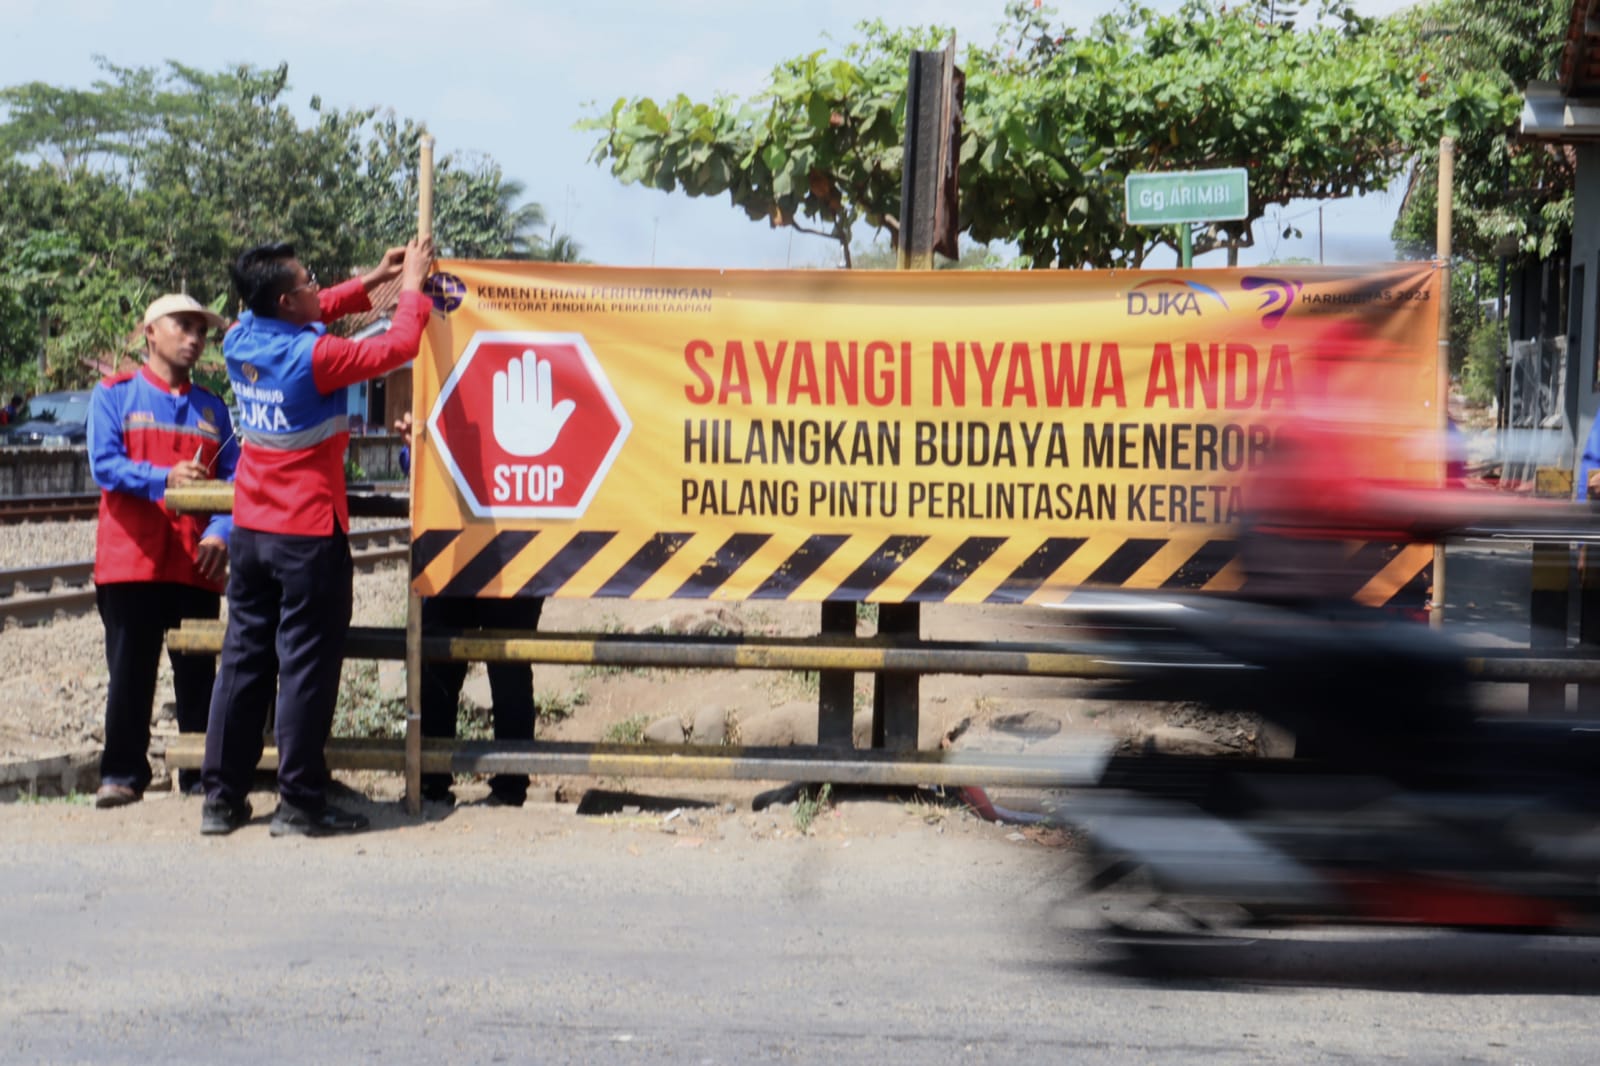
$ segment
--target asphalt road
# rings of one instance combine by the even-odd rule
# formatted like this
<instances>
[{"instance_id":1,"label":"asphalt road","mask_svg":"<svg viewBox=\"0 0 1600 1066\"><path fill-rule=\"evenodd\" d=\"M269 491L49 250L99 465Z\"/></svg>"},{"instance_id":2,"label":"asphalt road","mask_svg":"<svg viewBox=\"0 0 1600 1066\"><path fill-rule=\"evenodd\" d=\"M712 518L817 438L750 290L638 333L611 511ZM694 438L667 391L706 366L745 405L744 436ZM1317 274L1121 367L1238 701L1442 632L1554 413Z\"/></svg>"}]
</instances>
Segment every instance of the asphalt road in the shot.
<instances>
[{"instance_id":1,"label":"asphalt road","mask_svg":"<svg viewBox=\"0 0 1600 1066\"><path fill-rule=\"evenodd\" d=\"M1067 920L1074 853L956 813L886 800L847 802L799 838L788 812L586 818L551 803L516 810L466 808L418 826L375 804L376 832L329 841L270 840L263 819L223 840L197 835L198 801L164 797L115 813L60 803L0 805L0 1060L7 1063L634 1062L665 1063L1425 1062L1586 1063L1593 1060L1592 994L1600 988L1600 943L1427 934L1295 936L1165 956L1165 974L1132 964L1112 942Z\"/></svg>"}]
</instances>

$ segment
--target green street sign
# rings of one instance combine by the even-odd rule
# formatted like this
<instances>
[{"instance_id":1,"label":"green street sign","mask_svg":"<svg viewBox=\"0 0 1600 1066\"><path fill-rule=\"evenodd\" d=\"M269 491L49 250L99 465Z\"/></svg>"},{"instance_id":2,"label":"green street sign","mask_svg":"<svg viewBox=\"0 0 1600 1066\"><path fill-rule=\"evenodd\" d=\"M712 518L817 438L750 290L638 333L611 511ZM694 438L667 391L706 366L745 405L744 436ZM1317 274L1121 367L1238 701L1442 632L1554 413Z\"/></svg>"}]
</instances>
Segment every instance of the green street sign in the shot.
<instances>
[{"instance_id":1,"label":"green street sign","mask_svg":"<svg viewBox=\"0 0 1600 1066\"><path fill-rule=\"evenodd\" d=\"M1129 225L1158 226L1184 223L1244 219L1248 213L1248 176L1244 167L1201 171L1130 174L1125 177L1126 218Z\"/></svg>"}]
</instances>

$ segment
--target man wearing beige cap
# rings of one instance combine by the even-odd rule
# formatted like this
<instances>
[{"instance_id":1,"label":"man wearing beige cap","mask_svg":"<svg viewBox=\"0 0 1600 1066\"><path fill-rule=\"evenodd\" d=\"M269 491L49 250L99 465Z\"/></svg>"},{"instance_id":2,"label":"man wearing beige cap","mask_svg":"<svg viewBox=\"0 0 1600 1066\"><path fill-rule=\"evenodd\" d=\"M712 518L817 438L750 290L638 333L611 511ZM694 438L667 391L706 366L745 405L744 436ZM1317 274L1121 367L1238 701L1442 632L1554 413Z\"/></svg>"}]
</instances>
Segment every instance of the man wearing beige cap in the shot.
<instances>
[{"instance_id":1,"label":"man wearing beige cap","mask_svg":"<svg viewBox=\"0 0 1600 1066\"><path fill-rule=\"evenodd\" d=\"M231 518L172 512L163 503L167 489L206 479L232 480L239 453L226 404L217 395L191 382L191 375L212 330L221 329L225 321L188 295L170 294L153 301L142 318L147 359L139 369L106 377L93 392L87 434L91 474L101 490L94 575L98 608L104 624L109 680L97 807L120 807L140 799L152 776L147 754L152 708L164 633L187 618L218 618L226 568ZM179 732L205 732L215 666L212 657L170 655ZM198 791L198 771L180 773L179 786L185 793Z\"/></svg>"}]
</instances>

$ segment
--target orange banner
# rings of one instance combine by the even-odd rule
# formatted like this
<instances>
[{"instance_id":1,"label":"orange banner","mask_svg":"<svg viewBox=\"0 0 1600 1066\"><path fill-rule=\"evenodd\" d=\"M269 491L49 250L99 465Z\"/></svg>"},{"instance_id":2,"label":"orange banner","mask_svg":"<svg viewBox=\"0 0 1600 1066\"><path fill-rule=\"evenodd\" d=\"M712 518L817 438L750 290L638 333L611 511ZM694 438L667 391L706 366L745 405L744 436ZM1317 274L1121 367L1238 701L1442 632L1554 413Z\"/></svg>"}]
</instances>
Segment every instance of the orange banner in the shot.
<instances>
[{"instance_id":1,"label":"orange banner","mask_svg":"<svg viewBox=\"0 0 1600 1066\"><path fill-rule=\"evenodd\" d=\"M429 283L437 307L415 378L419 433L414 521L415 586L424 594L992 601L1035 599L1083 582L1145 585L1197 566L1185 581L1201 588L1227 564L1219 548L1244 506L1240 480L1263 461L1277 425L1306 411L1351 410L1375 429L1353 475L1432 478L1440 456L1421 441L1440 424L1434 398L1440 276L1430 263L1359 269L1301 267L1139 272L714 272L446 261Z\"/></svg>"}]
</instances>

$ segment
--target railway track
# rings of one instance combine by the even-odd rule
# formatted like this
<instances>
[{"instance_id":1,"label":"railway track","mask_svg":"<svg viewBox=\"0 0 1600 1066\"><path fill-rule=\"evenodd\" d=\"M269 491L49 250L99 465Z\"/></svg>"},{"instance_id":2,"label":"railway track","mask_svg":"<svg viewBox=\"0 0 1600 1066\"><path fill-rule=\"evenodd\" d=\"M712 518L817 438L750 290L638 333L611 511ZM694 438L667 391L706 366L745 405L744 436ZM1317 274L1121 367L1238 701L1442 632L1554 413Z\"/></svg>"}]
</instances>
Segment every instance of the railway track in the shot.
<instances>
[{"instance_id":1,"label":"railway track","mask_svg":"<svg viewBox=\"0 0 1600 1066\"><path fill-rule=\"evenodd\" d=\"M41 522L96 518L101 493L95 493L46 494L0 497L0 525L28 522ZM357 517L389 517L404 518L409 516L409 498L405 493L405 483L386 482L382 483L354 483L347 486L350 514ZM205 483L225 486L225 483Z\"/></svg>"},{"instance_id":2,"label":"railway track","mask_svg":"<svg viewBox=\"0 0 1600 1066\"><path fill-rule=\"evenodd\" d=\"M40 522L94 518L97 513L100 496L98 492L52 495L32 495L7 497L0 500L0 524L12 524L26 522Z\"/></svg>"},{"instance_id":3,"label":"railway track","mask_svg":"<svg viewBox=\"0 0 1600 1066\"><path fill-rule=\"evenodd\" d=\"M43 566L0 570L0 630L12 623L23 625L47 624L59 617L69 617L93 612L96 608L95 592L92 583L93 560ZM355 566L359 569L368 569L387 562L404 560L408 555L409 525L397 524L349 532Z\"/></svg>"}]
</instances>

